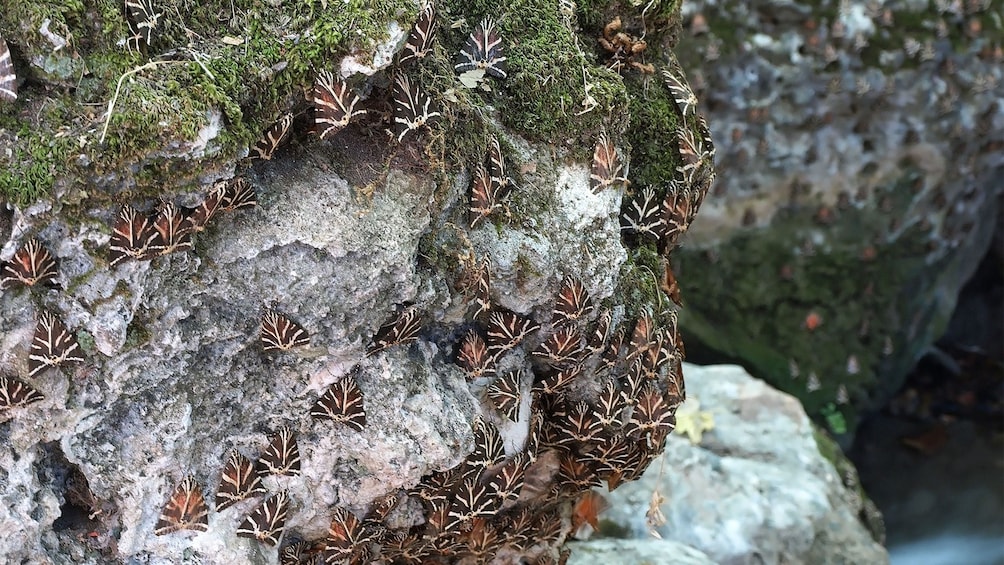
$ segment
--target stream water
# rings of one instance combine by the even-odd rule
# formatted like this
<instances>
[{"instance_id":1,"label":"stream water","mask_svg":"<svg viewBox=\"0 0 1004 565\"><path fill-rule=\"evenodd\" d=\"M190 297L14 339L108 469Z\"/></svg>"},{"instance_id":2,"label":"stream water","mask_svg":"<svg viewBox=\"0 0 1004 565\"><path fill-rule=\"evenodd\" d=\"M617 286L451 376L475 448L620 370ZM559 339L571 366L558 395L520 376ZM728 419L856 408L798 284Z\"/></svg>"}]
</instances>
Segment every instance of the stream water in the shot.
<instances>
[{"instance_id":1,"label":"stream water","mask_svg":"<svg viewBox=\"0 0 1004 565\"><path fill-rule=\"evenodd\" d=\"M877 415L861 426L855 446L850 455L857 464L863 485L884 515L891 565L1004 565L1004 440L999 432L969 421L938 423L919 422L887 415ZM903 442L914 443L917 447L909 447Z\"/></svg>"}]
</instances>

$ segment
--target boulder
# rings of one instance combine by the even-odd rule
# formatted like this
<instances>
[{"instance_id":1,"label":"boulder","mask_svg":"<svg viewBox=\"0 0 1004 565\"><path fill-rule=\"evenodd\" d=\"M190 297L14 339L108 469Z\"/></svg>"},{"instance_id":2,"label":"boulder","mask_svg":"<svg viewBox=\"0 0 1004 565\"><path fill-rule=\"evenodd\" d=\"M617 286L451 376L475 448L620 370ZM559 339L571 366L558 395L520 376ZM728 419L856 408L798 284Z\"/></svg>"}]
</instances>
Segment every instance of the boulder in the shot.
<instances>
[{"instance_id":1,"label":"boulder","mask_svg":"<svg viewBox=\"0 0 1004 565\"><path fill-rule=\"evenodd\" d=\"M925 350L944 333L961 288L974 271L990 243L1001 200L1004 162L1000 148L1004 138L1002 31L988 2L781 2L765 1L686 2L683 34L677 51L711 123L718 161L717 182L674 260L686 306L680 319L690 336L746 365L753 374L798 397L812 416L824 416L834 434L854 431L858 412L884 405Z\"/></svg>"}]
</instances>

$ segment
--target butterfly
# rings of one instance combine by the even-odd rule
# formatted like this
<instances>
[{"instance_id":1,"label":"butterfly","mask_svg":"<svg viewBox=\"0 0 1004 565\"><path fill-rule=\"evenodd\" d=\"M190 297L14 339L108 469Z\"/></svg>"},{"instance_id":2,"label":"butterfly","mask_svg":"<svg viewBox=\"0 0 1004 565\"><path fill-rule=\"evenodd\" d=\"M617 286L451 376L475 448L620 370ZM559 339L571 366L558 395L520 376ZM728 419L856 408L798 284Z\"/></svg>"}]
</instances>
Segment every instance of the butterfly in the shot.
<instances>
[{"instance_id":1,"label":"butterfly","mask_svg":"<svg viewBox=\"0 0 1004 565\"><path fill-rule=\"evenodd\" d=\"M204 198L202 203L193 209L186 208L184 216L183 230L193 233L204 231L209 222L213 219L219 210L227 189L227 182L217 182L209 191Z\"/></svg>"},{"instance_id":2,"label":"butterfly","mask_svg":"<svg viewBox=\"0 0 1004 565\"><path fill-rule=\"evenodd\" d=\"M599 193L606 188L627 183L626 175L622 174L624 168L613 144L604 134L601 135L594 149L593 160L591 168L590 181L591 187L594 193Z\"/></svg>"},{"instance_id":3,"label":"butterfly","mask_svg":"<svg viewBox=\"0 0 1004 565\"><path fill-rule=\"evenodd\" d=\"M698 99L689 85L681 69L674 65L674 68L665 68L662 72L664 82L672 95L676 106L684 118L692 117L696 110Z\"/></svg>"},{"instance_id":4,"label":"butterfly","mask_svg":"<svg viewBox=\"0 0 1004 565\"><path fill-rule=\"evenodd\" d=\"M201 488L194 476L189 475L174 490L164 507L154 530L155 535L162 535L182 530L191 530L203 532L208 531L208 511Z\"/></svg>"},{"instance_id":5,"label":"butterfly","mask_svg":"<svg viewBox=\"0 0 1004 565\"><path fill-rule=\"evenodd\" d=\"M4 261L0 267L0 290L14 284L21 284L25 286L33 286L39 283L55 286L55 280L58 274L58 264L49 251L36 239L29 239L14 255L10 261Z\"/></svg>"},{"instance_id":6,"label":"butterfly","mask_svg":"<svg viewBox=\"0 0 1004 565\"><path fill-rule=\"evenodd\" d=\"M530 318L525 317L508 310L495 310L489 317L487 334L489 350L496 358L501 354L517 346L531 333L541 327Z\"/></svg>"},{"instance_id":7,"label":"butterfly","mask_svg":"<svg viewBox=\"0 0 1004 565\"><path fill-rule=\"evenodd\" d=\"M487 393L489 398L497 409L510 421L517 421L518 417L521 397L520 396L520 385L523 373L522 371L511 371L504 374L489 386Z\"/></svg>"},{"instance_id":8,"label":"butterfly","mask_svg":"<svg viewBox=\"0 0 1004 565\"><path fill-rule=\"evenodd\" d=\"M352 118L366 113L366 110L355 110L355 106L360 102L359 98L343 81L336 81L331 73L327 71L321 71L316 79L313 92L314 116L315 125L320 139L326 139L335 134L348 125Z\"/></svg>"},{"instance_id":9,"label":"butterfly","mask_svg":"<svg viewBox=\"0 0 1004 565\"><path fill-rule=\"evenodd\" d=\"M660 203L656 198L655 190L651 188L644 188L640 194L632 200L630 206L622 215L622 228L640 235L648 235L657 240L661 239L664 228L664 219L661 213Z\"/></svg>"},{"instance_id":10,"label":"butterfly","mask_svg":"<svg viewBox=\"0 0 1004 565\"><path fill-rule=\"evenodd\" d=\"M469 218L470 227L474 228L485 218L502 207L496 189L492 182L487 170L483 165L479 164L474 174L472 181L469 211Z\"/></svg>"},{"instance_id":11,"label":"butterfly","mask_svg":"<svg viewBox=\"0 0 1004 565\"><path fill-rule=\"evenodd\" d=\"M347 558L360 549L375 541L375 532L361 521L350 511L341 507L336 507L328 531L328 536L325 542L325 552L338 558Z\"/></svg>"},{"instance_id":12,"label":"butterfly","mask_svg":"<svg viewBox=\"0 0 1004 565\"><path fill-rule=\"evenodd\" d=\"M366 423L366 415L364 405L363 393L356 382L355 378L349 375L330 386L327 390L315 403L311 409L310 414L314 419L329 419L339 423L344 423L353 429L361 432Z\"/></svg>"},{"instance_id":13,"label":"butterfly","mask_svg":"<svg viewBox=\"0 0 1004 565\"><path fill-rule=\"evenodd\" d=\"M252 538L272 546L277 545L285 527L289 500L288 491L282 490L262 502L260 506L250 513L240 525L236 532L237 536Z\"/></svg>"},{"instance_id":14,"label":"butterfly","mask_svg":"<svg viewBox=\"0 0 1004 565\"><path fill-rule=\"evenodd\" d=\"M660 245L664 249L663 254L673 249L681 236L688 230L691 206L691 192L687 190L681 190L675 193L671 188L667 193L662 205L663 226Z\"/></svg>"},{"instance_id":15,"label":"butterfly","mask_svg":"<svg viewBox=\"0 0 1004 565\"><path fill-rule=\"evenodd\" d=\"M295 433L290 427L282 427L274 434L268 446L257 462L257 470L259 475L276 475L291 476L300 474L300 456Z\"/></svg>"},{"instance_id":16,"label":"butterfly","mask_svg":"<svg viewBox=\"0 0 1004 565\"><path fill-rule=\"evenodd\" d=\"M13 101L17 99L17 77L12 62L9 47L4 39L0 37L0 99L4 100Z\"/></svg>"},{"instance_id":17,"label":"butterfly","mask_svg":"<svg viewBox=\"0 0 1004 565\"><path fill-rule=\"evenodd\" d=\"M665 433L671 432L675 427L675 410L666 403L663 395L653 383L647 383L638 396L638 401L625 427L628 435L636 438L650 432Z\"/></svg>"},{"instance_id":18,"label":"butterfly","mask_svg":"<svg viewBox=\"0 0 1004 565\"><path fill-rule=\"evenodd\" d=\"M587 351L592 354L602 351L609 336L612 323L612 313L605 308L599 315L586 346Z\"/></svg>"},{"instance_id":19,"label":"butterfly","mask_svg":"<svg viewBox=\"0 0 1004 565\"><path fill-rule=\"evenodd\" d=\"M293 119L292 113L286 113L278 120L263 132L262 137L252 146L253 157L263 160L271 160L275 152L288 136Z\"/></svg>"},{"instance_id":20,"label":"butterfly","mask_svg":"<svg viewBox=\"0 0 1004 565\"><path fill-rule=\"evenodd\" d=\"M495 477L490 481L491 491L498 499L500 504L504 504L507 501L517 501L524 484L525 471L529 465L529 457L524 453L518 453L501 467Z\"/></svg>"},{"instance_id":21,"label":"butterfly","mask_svg":"<svg viewBox=\"0 0 1004 565\"><path fill-rule=\"evenodd\" d=\"M403 49L404 55L400 58L399 64L414 60L423 59L431 52L437 29L436 15L435 8L432 2L425 2L418 18L412 28Z\"/></svg>"},{"instance_id":22,"label":"butterfly","mask_svg":"<svg viewBox=\"0 0 1004 565\"><path fill-rule=\"evenodd\" d=\"M607 428L614 428L619 427L620 421L620 416L623 410L627 405L619 391L614 380L608 380L603 386L592 410L593 415L599 423L601 425Z\"/></svg>"},{"instance_id":23,"label":"butterfly","mask_svg":"<svg viewBox=\"0 0 1004 565\"><path fill-rule=\"evenodd\" d=\"M265 352L277 351L287 351L295 347L310 345L309 333L299 324L291 320L286 316L268 308L262 315L260 331L260 342Z\"/></svg>"},{"instance_id":24,"label":"butterfly","mask_svg":"<svg viewBox=\"0 0 1004 565\"><path fill-rule=\"evenodd\" d=\"M108 258L110 265L114 267L123 261L129 259L143 260L152 258L155 254L149 250L156 234L147 214L138 211L130 205L123 205L120 211L109 242L109 249Z\"/></svg>"},{"instance_id":25,"label":"butterfly","mask_svg":"<svg viewBox=\"0 0 1004 565\"><path fill-rule=\"evenodd\" d=\"M367 349L366 356L371 355L395 345L411 342L417 339L417 335L421 328L421 314L415 305L402 308L392 317L381 326L373 337L372 342Z\"/></svg>"},{"instance_id":26,"label":"butterfly","mask_svg":"<svg viewBox=\"0 0 1004 565\"><path fill-rule=\"evenodd\" d=\"M492 265L490 258L486 255L483 259L477 272L475 284L473 291L475 303L478 307L473 316L476 320L483 313L487 312L491 309L490 286L490 273Z\"/></svg>"},{"instance_id":27,"label":"butterfly","mask_svg":"<svg viewBox=\"0 0 1004 565\"><path fill-rule=\"evenodd\" d=\"M584 342L578 330L573 326L563 325L557 327L555 331L550 335L532 352L533 356L540 359L553 366L561 366L580 361L583 356L584 348Z\"/></svg>"},{"instance_id":28,"label":"butterfly","mask_svg":"<svg viewBox=\"0 0 1004 565\"><path fill-rule=\"evenodd\" d=\"M583 366L579 364L567 368L563 368L547 376L534 386L534 390L549 395L553 395L568 385L581 375L583 371Z\"/></svg>"},{"instance_id":29,"label":"butterfly","mask_svg":"<svg viewBox=\"0 0 1004 565\"><path fill-rule=\"evenodd\" d=\"M28 362L29 370L29 377L34 377L47 368L57 366L64 363L78 363L84 361L79 344L75 336L69 331L61 320L53 314L44 310L39 317L31 345Z\"/></svg>"},{"instance_id":30,"label":"butterfly","mask_svg":"<svg viewBox=\"0 0 1004 565\"><path fill-rule=\"evenodd\" d=\"M412 85L406 75L399 73L396 78L393 93L393 103L394 123L399 126L401 130L397 137L398 141L402 141L405 135L412 131L416 131L430 123L433 118L442 116L441 112L429 110L433 100L416 85Z\"/></svg>"},{"instance_id":31,"label":"butterfly","mask_svg":"<svg viewBox=\"0 0 1004 565\"><path fill-rule=\"evenodd\" d=\"M574 404L569 411L567 418L561 420L558 424L562 431L570 440L581 443L593 443L604 430L603 426L596 417L591 407L585 401L581 401Z\"/></svg>"},{"instance_id":32,"label":"butterfly","mask_svg":"<svg viewBox=\"0 0 1004 565\"><path fill-rule=\"evenodd\" d=\"M262 485L260 477L254 470L253 463L235 448L230 450L224 467L221 476L215 499L216 511L222 511L232 505L253 495L265 494L267 492Z\"/></svg>"},{"instance_id":33,"label":"butterfly","mask_svg":"<svg viewBox=\"0 0 1004 565\"><path fill-rule=\"evenodd\" d=\"M135 46L138 51L141 45L150 45L154 31L157 27L161 13L156 12L152 0L125 0L125 6L128 16L127 20L132 36L127 39L127 47Z\"/></svg>"},{"instance_id":34,"label":"butterfly","mask_svg":"<svg viewBox=\"0 0 1004 565\"><path fill-rule=\"evenodd\" d=\"M490 18L485 18L471 33L465 45L462 49L454 66L457 73L462 73L477 69L483 69L488 74L496 78L507 79L506 64L507 59L503 54L503 45L502 38L496 27L495 22Z\"/></svg>"},{"instance_id":35,"label":"butterfly","mask_svg":"<svg viewBox=\"0 0 1004 565\"><path fill-rule=\"evenodd\" d=\"M229 181L220 203L220 211L229 212L244 207L257 205L255 189L245 177L236 177Z\"/></svg>"},{"instance_id":36,"label":"butterfly","mask_svg":"<svg viewBox=\"0 0 1004 565\"><path fill-rule=\"evenodd\" d=\"M193 249L193 245L191 237L191 232L180 209L172 203L164 203L155 215L153 222L154 234L149 246L150 251L162 255L178 251L187 251Z\"/></svg>"},{"instance_id":37,"label":"butterfly","mask_svg":"<svg viewBox=\"0 0 1004 565\"><path fill-rule=\"evenodd\" d=\"M478 481L477 477L472 477L465 480L454 493L452 502L448 506L445 530L454 531L462 529L465 524L478 517L486 517L494 515L499 502L488 493L486 486Z\"/></svg>"},{"instance_id":38,"label":"butterfly","mask_svg":"<svg viewBox=\"0 0 1004 565\"><path fill-rule=\"evenodd\" d=\"M30 385L16 378L4 375L0 375L0 411L11 408L29 405L44 399L44 395Z\"/></svg>"},{"instance_id":39,"label":"butterfly","mask_svg":"<svg viewBox=\"0 0 1004 565\"><path fill-rule=\"evenodd\" d=\"M457 362L466 372L468 381L472 381L478 378L491 376L495 374L495 359L489 354L487 346L484 340L476 330L470 329L459 346Z\"/></svg>"},{"instance_id":40,"label":"butterfly","mask_svg":"<svg viewBox=\"0 0 1004 565\"><path fill-rule=\"evenodd\" d=\"M473 519L461 538L464 551L482 563L488 562L503 545L497 527L487 519L479 517Z\"/></svg>"},{"instance_id":41,"label":"butterfly","mask_svg":"<svg viewBox=\"0 0 1004 565\"><path fill-rule=\"evenodd\" d=\"M474 466L485 468L490 467L502 461L505 456L504 444L501 435L495 426L478 418L473 425L475 449L467 458L467 462Z\"/></svg>"}]
</instances>

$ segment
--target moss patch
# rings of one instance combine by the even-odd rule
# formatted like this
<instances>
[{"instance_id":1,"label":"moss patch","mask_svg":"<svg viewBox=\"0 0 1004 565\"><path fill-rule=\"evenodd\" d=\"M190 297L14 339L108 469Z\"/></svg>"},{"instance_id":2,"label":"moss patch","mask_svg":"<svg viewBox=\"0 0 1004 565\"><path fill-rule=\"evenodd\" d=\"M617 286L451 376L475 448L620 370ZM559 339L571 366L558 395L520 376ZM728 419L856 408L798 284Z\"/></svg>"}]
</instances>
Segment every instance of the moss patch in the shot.
<instances>
[{"instance_id":1,"label":"moss patch","mask_svg":"<svg viewBox=\"0 0 1004 565\"><path fill-rule=\"evenodd\" d=\"M711 348L745 360L753 374L800 398L810 416L833 422L838 411L850 431L857 426L857 409L869 407L879 387L897 386L877 378L897 363L909 363L916 351L884 351L887 338L897 343L908 341L897 337L912 326L930 327L925 317L944 317L933 325L943 326L948 314L918 309L910 297L927 295L928 289L906 287L907 281L920 280L913 274L932 268L924 263L929 234L916 225L891 243L880 232L870 233L865 226L880 226L879 210L850 208L841 212L840 221L828 227L814 222L809 211L792 209L778 215L769 234L750 231L719 247L717 256L680 248L673 261L684 297L701 295L700 302L690 302L681 315L681 324ZM888 189L889 198L908 197L916 175L910 173ZM847 392L846 405L837 397L841 385ZM828 248L815 248L813 241L827 241ZM810 382L818 381L818 390L810 390Z\"/></svg>"},{"instance_id":2,"label":"moss patch","mask_svg":"<svg viewBox=\"0 0 1004 565\"><path fill-rule=\"evenodd\" d=\"M0 15L0 32L14 47L19 76L26 78L17 104L0 110L0 128L25 134L17 141L30 148L34 159L7 159L0 189L4 198L23 204L35 199L59 179L75 178L84 183L124 187L152 196L201 182L201 175L237 158L281 112L301 102L304 88L312 82L313 73L355 49L364 54L385 37L389 21L410 17L417 7L405 0L353 1L322 9L320 2L296 2L276 8L251 0L221 3L180 0L156 3L161 14L152 44L142 54L120 45L130 34L121 1L103 0L97 3L67 2L21 3ZM48 29L67 40L66 46L54 53L52 44L38 32L47 19ZM204 150L192 155L191 148L214 132ZM55 148L45 160L35 156L38 148ZM107 105L114 97L115 105L105 131ZM72 77L60 69L81 69ZM180 162L170 162L177 155L187 156ZM147 56L158 56L152 65Z\"/></svg>"}]
</instances>

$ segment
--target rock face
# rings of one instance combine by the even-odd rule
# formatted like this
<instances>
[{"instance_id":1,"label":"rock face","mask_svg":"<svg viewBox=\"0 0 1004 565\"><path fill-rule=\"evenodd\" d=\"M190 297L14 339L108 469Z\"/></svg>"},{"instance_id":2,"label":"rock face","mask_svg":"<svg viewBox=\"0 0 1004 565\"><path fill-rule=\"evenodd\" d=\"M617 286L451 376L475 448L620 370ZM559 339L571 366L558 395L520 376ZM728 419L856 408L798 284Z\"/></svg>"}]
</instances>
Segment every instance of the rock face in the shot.
<instances>
[{"instance_id":1,"label":"rock face","mask_svg":"<svg viewBox=\"0 0 1004 565\"><path fill-rule=\"evenodd\" d=\"M853 430L856 411L883 404L926 348L943 333L960 289L976 267L990 242L1001 193L1004 78L1001 51L1004 34L988 2L833 2L686 2L679 54L712 125L720 167L713 192L674 262L687 305L681 320L689 333L715 349L742 359L755 374L800 398L811 415L829 414L832 431Z\"/></svg>"},{"instance_id":2,"label":"rock face","mask_svg":"<svg viewBox=\"0 0 1004 565\"><path fill-rule=\"evenodd\" d=\"M695 548L717 563L741 564L820 563L887 563L886 551L863 524L862 519L875 520L874 506L863 500L858 489L844 487L846 482L855 480L853 468L838 470L821 453L832 448L815 440L813 427L797 399L775 390L737 366L685 366L689 398L678 412L678 432L693 428L691 423L703 413L707 429L696 444L680 433L673 434L663 455L652 464L641 479L606 495L612 507L601 515L601 531L648 539L651 527L646 518L654 490L666 499L660 507L666 522L654 528L663 539ZM691 563L689 559L666 558L663 563ZM584 542L585 547L609 544L608 540ZM638 552L651 542L641 542Z\"/></svg>"},{"instance_id":3,"label":"rock face","mask_svg":"<svg viewBox=\"0 0 1004 565\"><path fill-rule=\"evenodd\" d=\"M72 540L42 534L61 516L67 474L85 477L95 500L104 552L149 563L172 563L184 551L206 563L267 562L262 546L232 534L252 505L240 502L235 510L210 513L208 533L155 537L153 527L172 488L190 473L207 493L214 493L227 452L234 446L249 456L263 451L270 433L287 424L297 433L303 476L265 479L268 489L287 488L293 501L286 529L306 538L325 537L334 504L362 513L379 495L414 486L425 472L454 467L472 447L471 423L481 403L454 362L453 343L466 311L463 295L454 291L444 272L427 264L422 236L449 218L434 207L436 185L423 176L392 170L370 200L356 198L348 182L315 166L333 154L317 151L261 171L257 180L260 206L225 217L196 240L197 252L106 269L87 253L88 242L106 243L99 226L76 231L57 222L46 229L65 234L56 251L66 282L87 278L69 292L8 290L3 301L5 365L14 368L24 362L39 303L62 313L63 320L84 341L87 363L75 370L46 372L32 383L47 396L44 402L4 412L4 522L21 535L5 539L2 553L14 561L42 555L58 561L57 542L72 545ZM488 223L469 235L479 255L491 254L497 303L526 313L552 300L551 290L565 274L586 280L596 301L610 297L625 255L616 218L620 203L616 193L592 194L585 166L559 166L537 149L527 148L527 158L555 174L537 182L516 201L556 203L536 218L554 238L531 227L500 230ZM355 366L368 417L364 434L307 417L318 396ZM364 356L372 334L402 301L422 304L429 322L419 345ZM262 353L257 337L263 304L271 303L309 331L311 344L306 350L270 355ZM450 201L463 199L466 177L451 185ZM442 247L436 268L451 259ZM20 226L38 219L23 217Z\"/></svg>"},{"instance_id":4,"label":"rock face","mask_svg":"<svg viewBox=\"0 0 1004 565\"><path fill-rule=\"evenodd\" d=\"M531 0L511 7L535 26L510 18L496 24L505 47L478 55L477 29L497 8L488 2L441 2L432 16L440 31L419 59L402 62L403 44L427 11L411 0L383 0L350 6L189 3L168 1L116 7L76 3L55 11L29 2L0 13L0 33L11 48L18 97L0 104L0 188L5 278L26 242L36 237L59 262L55 287L3 285L0 420L0 523L15 533L0 540L0 555L14 563L274 563L281 548L236 535L239 527L272 542L263 516L247 521L261 502L247 500L219 512L214 496L232 449L253 460L268 450L292 454L291 445L272 439L281 429L296 440L300 474L263 477L264 491L289 495L281 546L302 538L338 553L335 516L367 515L366 531L414 532L381 540L382 551L404 544L425 563L439 554L481 563L500 548L534 559L565 536L569 499L602 478L575 458L597 437L557 442L565 399L530 402L530 389L560 373L545 359L562 351L529 354L557 329L551 312L564 278L580 281L596 307L571 323L587 333L603 308L616 330L650 314L639 348L654 349L647 385L617 395L617 419L606 424L630 455L602 472L610 482L628 480L661 450L679 394L661 403L680 361L673 309L659 289L660 259L650 242L623 239L618 217L632 197L621 178L594 192L590 164L598 139L610 139L607 166L617 157L670 200L680 185L664 186L683 159L673 148L679 136L708 134L693 114L682 116L670 91L628 65L622 77L594 41L614 13L600 4L582 10ZM524 369L516 421L506 421L486 398L487 379L465 378L456 351L466 332L486 326L471 315L472 273L488 257L491 287L478 297L497 310L510 309L543 327L509 353L493 351L499 372ZM257 206L221 214L194 236L194 249L119 263L108 251L178 244L176 219L186 231L212 185L244 178L257 192ZM76 338L84 361L34 372L39 352L28 354L43 310L53 312ZM332 382L351 377L362 391L367 419L362 430L310 418L311 408ZM360 101L351 125L321 141L312 119L335 102L315 100L321 71L333 72ZM656 10L624 12L624 31L636 36L646 29L649 55L664 61L679 31L678 4ZM287 352L265 353L257 338L264 308L279 310L310 334L310 344ZM405 304L414 304L424 321L415 341L367 356L367 348L381 324ZM631 363L603 336L578 382L562 383L576 403L597 396L596 357L609 346L619 373ZM505 193L475 228L468 213L473 172L487 164L493 193ZM454 64L462 48L472 57L506 57L507 72L460 77ZM516 501L496 484L505 456L539 489ZM424 488L381 519L376 498L414 487L425 476ZM712 172L711 146L689 159L689 174L706 180ZM141 210L138 221L116 225L125 204ZM655 407L641 415L629 407L642 392ZM31 386L45 398L28 404L15 395ZM141 226L143 218L157 224L154 240ZM573 347L572 361L582 362L587 349ZM645 139L647 150L632 151L635 139ZM167 533L173 520L190 528Z\"/></svg>"}]
</instances>

